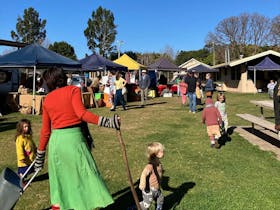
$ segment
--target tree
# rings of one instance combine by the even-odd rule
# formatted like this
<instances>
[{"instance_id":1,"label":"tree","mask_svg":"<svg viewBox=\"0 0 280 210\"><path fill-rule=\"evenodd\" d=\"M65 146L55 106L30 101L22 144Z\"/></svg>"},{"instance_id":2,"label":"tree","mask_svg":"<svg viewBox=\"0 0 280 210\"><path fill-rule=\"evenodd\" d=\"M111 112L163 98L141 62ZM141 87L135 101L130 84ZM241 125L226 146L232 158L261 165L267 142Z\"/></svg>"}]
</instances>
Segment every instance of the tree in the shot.
<instances>
[{"instance_id":1,"label":"tree","mask_svg":"<svg viewBox=\"0 0 280 210\"><path fill-rule=\"evenodd\" d=\"M171 62L173 62L175 57L175 53L172 47L168 45L167 44L162 52L163 56L163 57L170 61Z\"/></svg>"},{"instance_id":2,"label":"tree","mask_svg":"<svg viewBox=\"0 0 280 210\"><path fill-rule=\"evenodd\" d=\"M72 59L77 60L77 57L75 53L74 49L71 45L66 42L62 41L63 42L55 42L52 44L50 44L49 49L64 56Z\"/></svg>"},{"instance_id":3,"label":"tree","mask_svg":"<svg viewBox=\"0 0 280 210\"><path fill-rule=\"evenodd\" d=\"M255 46L254 53L257 53L258 47L267 45L269 40L270 26L270 21L269 19L265 17L255 13L256 14L253 14L251 18L250 29L250 33L251 35L250 40L249 40L252 45Z\"/></svg>"},{"instance_id":4,"label":"tree","mask_svg":"<svg viewBox=\"0 0 280 210\"><path fill-rule=\"evenodd\" d=\"M195 51L180 51L176 57L175 62L175 64L179 66L180 65L193 58L201 62L208 64L213 64L210 61L209 57L211 58L209 49L205 48Z\"/></svg>"},{"instance_id":5,"label":"tree","mask_svg":"<svg viewBox=\"0 0 280 210\"><path fill-rule=\"evenodd\" d=\"M226 56L225 56L227 49L229 49L230 59L238 59L242 56L249 56L257 53L262 50L262 47L269 45L271 24L269 19L263 16L256 13L252 15L245 13L240 15L227 18L219 22L214 31L215 32L209 32L206 38L206 45L210 46L213 42L215 45L215 60L219 62L224 61Z\"/></svg>"},{"instance_id":6,"label":"tree","mask_svg":"<svg viewBox=\"0 0 280 210\"><path fill-rule=\"evenodd\" d=\"M18 19L17 17L16 32L12 30L11 33L11 37L13 40L27 43L31 44L32 43L38 43L40 44L45 40L46 36L46 32L45 28L46 24L46 20L41 20L39 17L39 13L31 7L29 8L24 10L24 14L22 19L19 15Z\"/></svg>"},{"instance_id":7,"label":"tree","mask_svg":"<svg viewBox=\"0 0 280 210\"><path fill-rule=\"evenodd\" d=\"M280 46L280 15L276 16L276 17L272 19L271 30L271 39L272 45Z\"/></svg>"},{"instance_id":8,"label":"tree","mask_svg":"<svg viewBox=\"0 0 280 210\"><path fill-rule=\"evenodd\" d=\"M92 16L88 21L88 27L84 30L84 34L87 40L87 45L89 49L94 53L97 47L99 50L99 54L107 58L111 51L116 47L111 45L115 40L116 34L117 34L116 30L116 26L114 23L114 17L113 13L109 10L104 9L100 6L97 10L92 12Z\"/></svg>"}]
</instances>

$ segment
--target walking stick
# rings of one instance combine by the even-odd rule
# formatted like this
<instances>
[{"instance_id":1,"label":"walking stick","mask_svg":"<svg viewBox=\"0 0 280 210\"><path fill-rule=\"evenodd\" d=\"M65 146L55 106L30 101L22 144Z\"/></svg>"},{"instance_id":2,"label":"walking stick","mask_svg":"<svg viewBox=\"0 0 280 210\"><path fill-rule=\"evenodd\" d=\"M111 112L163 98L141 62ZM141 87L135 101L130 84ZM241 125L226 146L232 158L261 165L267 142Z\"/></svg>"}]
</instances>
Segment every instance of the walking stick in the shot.
<instances>
[{"instance_id":1,"label":"walking stick","mask_svg":"<svg viewBox=\"0 0 280 210\"><path fill-rule=\"evenodd\" d=\"M131 190L133 195L134 200L137 207L137 210L141 210L141 209L137 195L135 190L134 187L130 171L128 162L126 150L124 142L122 138L121 131L119 130L117 130L117 135L122 148L122 155L125 163L127 175L130 185Z\"/></svg>"}]
</instances>

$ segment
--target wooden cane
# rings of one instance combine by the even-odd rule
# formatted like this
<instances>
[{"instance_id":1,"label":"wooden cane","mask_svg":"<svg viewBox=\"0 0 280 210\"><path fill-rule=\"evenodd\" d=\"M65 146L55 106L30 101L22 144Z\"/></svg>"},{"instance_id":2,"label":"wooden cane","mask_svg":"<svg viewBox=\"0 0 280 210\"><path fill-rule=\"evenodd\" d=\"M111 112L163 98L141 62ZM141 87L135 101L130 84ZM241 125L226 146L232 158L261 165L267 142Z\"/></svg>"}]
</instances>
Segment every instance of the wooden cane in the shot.
<instances>
[{"instance_id":1,"label":"wooden cane","mask_svg":"<svg viewBox=\"0 0 280 210\"><path fill-rule=\"evenodd\" d=\"M141 210L141 209L137 195L135 190L134 187L131 174L129 167L127 155L125 145L122 137L121 132L120 130L117 130L117 134L119 141L121 145L122 151L122 155L125 163L127 175L130 185L130 186L133 196L137 209L137 210Z\"/></svg>"}]
</instances>

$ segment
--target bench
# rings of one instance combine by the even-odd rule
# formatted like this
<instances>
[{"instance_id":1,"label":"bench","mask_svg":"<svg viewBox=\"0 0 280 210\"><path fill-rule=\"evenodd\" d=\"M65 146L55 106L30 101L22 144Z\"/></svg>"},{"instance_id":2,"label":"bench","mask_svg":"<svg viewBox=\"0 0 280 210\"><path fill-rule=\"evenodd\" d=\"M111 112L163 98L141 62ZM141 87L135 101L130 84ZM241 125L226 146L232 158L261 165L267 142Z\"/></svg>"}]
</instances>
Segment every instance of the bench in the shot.
<instances>
[{"instance_id":1,"label":"bench","mask_svg":"<svg viewBox=\"0 0 280 210\"><path fill-rule=\"evenodd\" d=\"M279 131L275 130L275 124L260 117L257 117L253 115L245 113L246 114L235 114L239 117L252 123L252 127L254 130L254 126L255 124L267 129L277 134L279 133L277 132Z\"/></svg>"}]
</instances>

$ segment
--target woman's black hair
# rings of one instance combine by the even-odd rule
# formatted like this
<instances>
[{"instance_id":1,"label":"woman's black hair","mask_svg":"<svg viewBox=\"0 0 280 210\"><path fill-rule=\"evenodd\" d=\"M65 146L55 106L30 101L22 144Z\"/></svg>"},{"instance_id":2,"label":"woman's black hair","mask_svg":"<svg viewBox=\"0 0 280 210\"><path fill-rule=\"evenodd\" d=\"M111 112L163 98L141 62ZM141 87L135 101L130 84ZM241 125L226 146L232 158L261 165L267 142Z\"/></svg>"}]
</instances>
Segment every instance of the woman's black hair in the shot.
<instances>
[{"instance_id":1,"label":"woman's black hair","mask_svg":"<svg viewBox=\"0 0 280 210\"><path fill-rule=\"evenodd\" d=\"M46 83L47 86L49 90L50 93L51 91L61 87L67 86L67 77L65 73L62 68L52 67L48 69L43 73L43 78Z\"/></svg>"}]
</instances>

